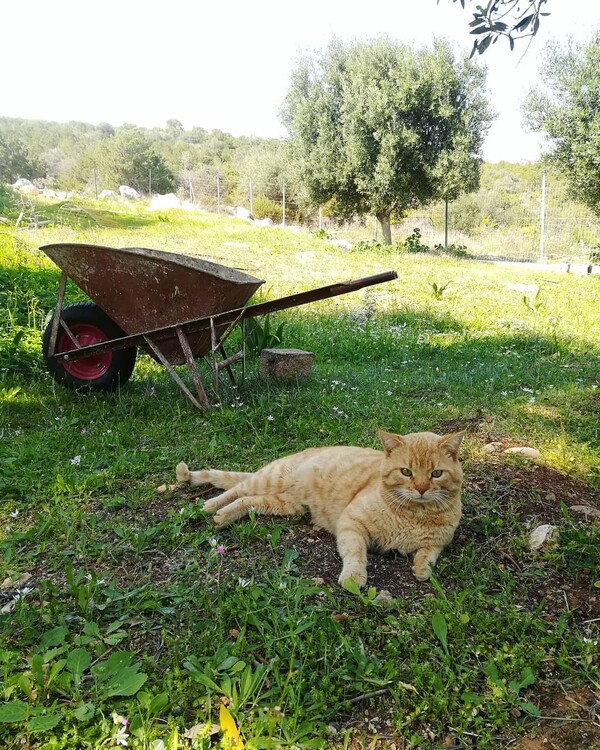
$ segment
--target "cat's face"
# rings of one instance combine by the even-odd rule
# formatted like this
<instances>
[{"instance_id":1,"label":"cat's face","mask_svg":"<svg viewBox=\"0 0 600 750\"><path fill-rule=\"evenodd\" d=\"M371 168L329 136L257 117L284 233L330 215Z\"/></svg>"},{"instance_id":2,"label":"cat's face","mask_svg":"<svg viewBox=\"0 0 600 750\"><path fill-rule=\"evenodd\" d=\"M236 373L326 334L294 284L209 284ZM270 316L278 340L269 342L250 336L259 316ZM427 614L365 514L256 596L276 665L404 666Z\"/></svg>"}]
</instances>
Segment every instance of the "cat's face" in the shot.
<instances>
[{"instance_id":1,"label":"cat's face","mask_svg":"<svg viewBox=\"0 0 600 750\"><path fill-rule=\"evenodd\" d=\"M406 502L432 503L441 510L450 507L451 503L455 502L462 485L462 468L457 458L458 452L464 433L462 432L441 436L431 433L416 433L402 436L380 431L379 435L385 452L385 458L382 468L382 491L385 498L391 506L402 507Z\"/></svg>"}]
</instances>

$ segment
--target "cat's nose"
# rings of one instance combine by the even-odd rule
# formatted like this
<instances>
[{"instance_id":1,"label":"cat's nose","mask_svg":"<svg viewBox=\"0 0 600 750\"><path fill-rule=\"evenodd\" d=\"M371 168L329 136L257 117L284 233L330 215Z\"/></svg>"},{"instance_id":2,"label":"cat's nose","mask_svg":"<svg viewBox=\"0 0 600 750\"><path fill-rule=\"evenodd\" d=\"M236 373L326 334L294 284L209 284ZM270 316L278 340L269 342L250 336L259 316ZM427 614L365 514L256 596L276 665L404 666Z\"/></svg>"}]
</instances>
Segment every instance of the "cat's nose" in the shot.
<instances>
[{"instance_id":1,"label":"cat's nose","mask_svg":"<svg viewBox=\"0 0 600 750\"><path fill-rule=\"evenodd\" d=\"M415 482L415 488L419 493L422 497L429 488L429 484L419 484Z\"/></svg>"}]
</instances>

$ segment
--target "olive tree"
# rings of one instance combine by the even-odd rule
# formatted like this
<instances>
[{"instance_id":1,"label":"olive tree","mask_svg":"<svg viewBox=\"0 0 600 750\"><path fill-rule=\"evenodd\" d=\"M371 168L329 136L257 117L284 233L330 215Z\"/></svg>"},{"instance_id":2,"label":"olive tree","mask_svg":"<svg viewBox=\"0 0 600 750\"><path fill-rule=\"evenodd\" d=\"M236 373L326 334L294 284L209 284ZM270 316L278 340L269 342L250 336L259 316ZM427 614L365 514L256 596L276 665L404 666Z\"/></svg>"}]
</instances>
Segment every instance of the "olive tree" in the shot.
<instances>
[{"instance_id":1,"label":"olive tree","mask_svg":"<svg viewBox=\"0 0 600 750\"><path fill-rule=\"evenodd\" d=\"M381 225L384 241L391 243L390 219L412 207L441 198L455 198L459 193L476 189L478 185L481 146L492 118L484 93L485 71L467 58L456 61L447 43L437 40L432 49L415 49L382 37L371 41L346 44L333 40L325 50L303 58L294 71L282 114L289 133L290 157L309 201L316 205L332 200L335 212L341 218L370 214L375 215Z\"/></svg>"},{"instance_id":2,"label":"olive tree","mask_svg":"<svg viewBox=\"0 0 600 750\"><path fill-rule=\"evenodd\" d=\"M600 217L600 33L596 33L587 45L571 43L551 43L547 49L541 70L543 85L530 91L524 107L527 121L531 129L545 133L552 149L548 158L566 177L570 194L587 205Z\"/></svg>"},{"instance_id":3,"label":"olive tree","mask_svg":"<svg viewBox=\"0 0 600 750\"><path fill-rule=\"evenodd\" d=\"M531 38L537 34L540 24L540 18L550 14L542 11L548 0L489 0L477 5L472 13L471 34L478 37L474 42L471 55L477 53L482 54L492 43L496 43L499 38L504 37L508 40L511 50L515 48L515 41L525 38ZM463 9L470 0L451 0L460 3Z\"/></svg>"}]
</instances>

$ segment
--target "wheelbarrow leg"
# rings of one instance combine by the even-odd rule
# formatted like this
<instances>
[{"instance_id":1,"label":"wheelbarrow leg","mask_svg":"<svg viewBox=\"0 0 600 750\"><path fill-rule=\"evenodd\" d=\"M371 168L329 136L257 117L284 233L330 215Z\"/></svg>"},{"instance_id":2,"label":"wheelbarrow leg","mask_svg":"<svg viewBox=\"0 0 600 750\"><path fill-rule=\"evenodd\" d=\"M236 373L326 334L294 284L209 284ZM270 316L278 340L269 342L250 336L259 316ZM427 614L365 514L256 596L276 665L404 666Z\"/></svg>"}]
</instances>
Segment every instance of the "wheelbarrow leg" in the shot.
<instances>
[{"instance_id":1,"label":"wheelbarrow leg","mask_svg":"<svg viewBox=\"0 0 600 750\"><path fill-rule=\"evenodd\" d=\"M147 334L143 336L146 343L152 350L161 363L164 365L173 379L177 383L184 394L196 407L202 410L208 408L209 405L205 393L204 396L206 400L203 404L194 396L170 363L168 361L160 350Z\"/></svg>"},{"instance_id":2,"label":"wheelbarrow leg","mask_svg":"<svg viewBox=\"0 0 600 750\"><path fill-rule=\"evenodd\" d=\"M67 279L67 274L63 271L60 278L56 305L53 316L52 322L52 326L48 351L48 356L50 357L54 355L55 351L62 307L65 291Z\"/></svg>"},{"instance_id":3,"label":"wheelbarrow leg","mask_svg":"<svg viewBox=\"0 0 600 750\"><path fill-rule=\"evenodd\" d=\"M180 326L176 326L176 331L193 380L197 391L199 401L206 409L210 405L199 374L196 362L194 358L187 338Z\"/></svg>"}]
</instances>

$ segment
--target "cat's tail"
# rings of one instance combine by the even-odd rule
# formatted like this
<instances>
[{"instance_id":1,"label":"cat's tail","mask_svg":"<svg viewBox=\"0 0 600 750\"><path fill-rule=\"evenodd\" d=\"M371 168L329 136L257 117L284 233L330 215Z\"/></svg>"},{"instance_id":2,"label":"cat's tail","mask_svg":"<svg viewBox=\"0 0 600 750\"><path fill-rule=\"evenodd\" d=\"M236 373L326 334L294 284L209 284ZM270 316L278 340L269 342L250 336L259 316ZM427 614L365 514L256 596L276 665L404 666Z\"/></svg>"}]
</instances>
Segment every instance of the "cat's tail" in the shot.
<instances>
[{"instance_id":1,"label":"cat's tail","mask_svg":"<svg viewBox=\"0 0 600 750\"><path fill-rule=\"evenodd\" d=\"M228 489L233 487L252 476L252 473L222 471L209 469L209 470L190 471L186 463L182 462L176 466L176 477L179 482L188 482L193 485L211 484L219 488Z\"/></svg>"}]
</instances>

